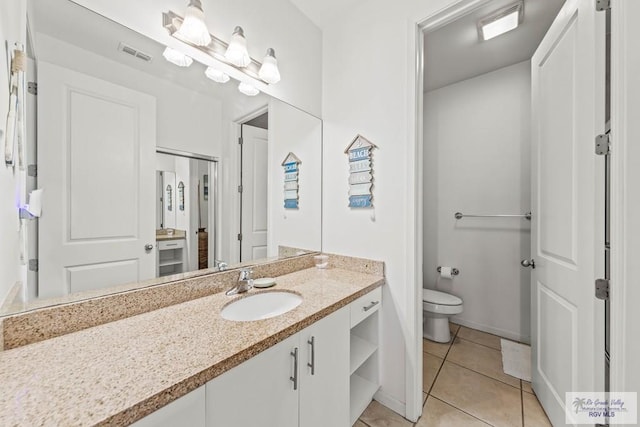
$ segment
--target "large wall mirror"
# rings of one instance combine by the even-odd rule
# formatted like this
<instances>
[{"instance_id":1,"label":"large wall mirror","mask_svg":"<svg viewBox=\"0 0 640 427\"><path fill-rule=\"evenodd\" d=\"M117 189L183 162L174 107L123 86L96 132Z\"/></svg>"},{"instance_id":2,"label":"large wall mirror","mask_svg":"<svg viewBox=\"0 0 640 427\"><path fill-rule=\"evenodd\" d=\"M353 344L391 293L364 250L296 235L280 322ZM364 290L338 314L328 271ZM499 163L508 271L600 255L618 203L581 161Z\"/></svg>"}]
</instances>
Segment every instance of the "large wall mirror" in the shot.
<instances>
[{"instance_id":1,"label":"large wall mirror","mask_svg":"<svg viewBox=\"0 0 640 427\"><path fill-rule=\"evenodd\" d=\"M188 68L174 65L163 58L165 46L68 0L29 0L29 80L37 83L26 101L29 120L28 164L37 164L37 175L28 178L29 189L43 188L42 217L29 222L28 258L38 259L38 270L29 272L27 303L15 308L27 309L181 279L187 275L207 274L226 267L321 250L321 121L312 115L262 93L251 97L238 91L238 82L217 83L205 77L205 66L194 61ZM293 153L298 160L296 189L297 204L285 206L285 160Z\"/></svg>"}]
</instances>

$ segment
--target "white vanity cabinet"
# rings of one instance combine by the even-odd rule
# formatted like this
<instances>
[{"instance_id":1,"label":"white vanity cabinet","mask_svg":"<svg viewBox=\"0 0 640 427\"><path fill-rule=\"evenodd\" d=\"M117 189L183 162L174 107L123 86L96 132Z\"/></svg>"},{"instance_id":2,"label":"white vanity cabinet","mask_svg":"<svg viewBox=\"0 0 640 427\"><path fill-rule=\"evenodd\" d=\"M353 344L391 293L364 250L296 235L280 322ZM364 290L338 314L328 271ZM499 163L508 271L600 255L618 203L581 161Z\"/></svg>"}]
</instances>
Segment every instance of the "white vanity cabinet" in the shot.
<instances>
[{"instance_id":1,"label":"white vanity cabinet","mask_svg":"<svg viewBox=\"0 0 640 427\"><path fill-rule=\"evenodd\" d=\"M299 415L300 427L348 426L349 422L349 320L350 316L349 307L345 307L310 326L299 333L301 349Z\"/></svg>"},{"instance_id":2,"label":"white vanity cabinet","mask_svg":"<svg viewBox=\"0 0 640 427\"><path fill-rule=\"evenodd\" d=\"M271 426L286 427L349 426L349 308L345 307L214 379L206 385L207 427L242 427Z\"/></svg>"},{"instance_id":3,"label":"white vanity cabinet","mask_svg":"<svg viewBox=\"0 0 640 427\"><path fill-rule=\"evenodd\" d=\"M178 426L201 427L205 427L205 415L206 411L205 390L205 386L202 386L179 398L149 415L131 425L134 427L173 427Z\"/></svg>"}]
</instances>

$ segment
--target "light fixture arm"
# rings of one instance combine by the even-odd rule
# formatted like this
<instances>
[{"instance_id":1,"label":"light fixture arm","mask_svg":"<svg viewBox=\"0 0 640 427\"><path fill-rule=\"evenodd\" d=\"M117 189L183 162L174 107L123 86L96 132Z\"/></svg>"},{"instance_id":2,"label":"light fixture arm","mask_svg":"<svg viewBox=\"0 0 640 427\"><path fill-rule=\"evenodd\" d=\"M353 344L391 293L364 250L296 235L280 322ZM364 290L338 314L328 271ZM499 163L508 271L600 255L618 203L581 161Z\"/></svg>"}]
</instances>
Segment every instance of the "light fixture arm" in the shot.
<instances>
[{"instance_id":1,"label":"light fixture arm","mask_svg":"<svg viewBox=\"0 0 640 427\"><path fill-rule=\"evenodd\" d=\"M183 22L183 18L172 11L163 12L163 27L168 31L169 35L176 39L193 47L220 61L265 84L269 84L259 77L259 73L262 63L252 58L248 66L244 68L238 67L232 64L225 59L225 53L228 47L228 43L211 34L211 43L207 46L198 46L182 38L177 32ZM200 3L200 0L189 0L192 2ZM234 31L238 31L238 28L242 31L241 27L236 27Z\"/></svg>"}]
</instances>

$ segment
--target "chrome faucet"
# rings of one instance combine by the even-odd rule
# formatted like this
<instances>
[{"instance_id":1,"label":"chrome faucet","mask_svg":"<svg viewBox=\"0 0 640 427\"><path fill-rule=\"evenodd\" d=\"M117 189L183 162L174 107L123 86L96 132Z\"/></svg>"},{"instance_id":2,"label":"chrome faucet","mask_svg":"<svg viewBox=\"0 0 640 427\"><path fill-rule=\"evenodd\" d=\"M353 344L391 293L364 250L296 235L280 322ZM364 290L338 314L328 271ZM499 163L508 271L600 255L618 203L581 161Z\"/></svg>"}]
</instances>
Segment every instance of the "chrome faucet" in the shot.
<instances>
[{"instance_id":1,"label":"chrome faucet","mask_svg":"<svg viewBox=\"0 0 640 427\"><path fill-rule=\"evenodd\" d=\"M227 297L228 296L244 293L253 288L253 280L251 276L253 272L251 268L244 268L240 270L240 275L237 284L226 292Z\"/></svg>"}]
</instances>

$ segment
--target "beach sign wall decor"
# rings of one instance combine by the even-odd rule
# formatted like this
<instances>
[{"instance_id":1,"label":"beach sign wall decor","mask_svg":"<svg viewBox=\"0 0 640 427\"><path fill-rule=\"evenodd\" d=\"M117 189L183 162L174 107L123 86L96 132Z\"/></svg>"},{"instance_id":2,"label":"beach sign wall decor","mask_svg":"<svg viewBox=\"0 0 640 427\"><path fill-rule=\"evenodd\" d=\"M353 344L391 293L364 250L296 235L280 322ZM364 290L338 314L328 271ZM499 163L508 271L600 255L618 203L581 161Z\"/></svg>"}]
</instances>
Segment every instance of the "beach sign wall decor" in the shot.
<instances>
[{"instance_id":1,"label":"beach sign wall decor","mask_svg":"<svg viewBox=\"0 0 640 427\"><path fill-rule=\"evenodd\" d=\"M282 163L284 170L284 209L298 209L299 205L299 193L298 195L299 187L298 188L299 180L299 167L301 164L301 160L294 154L291 151L286 157Z\"/></svg>"},{"instance_id":2,"label":"beach sign wall decor","mask_svg":"<svg viewBox=\"0 0 640 427\"><path fill-rule=\"evenodd\" d=\"M348 154L349 166L349 208L369 208L373 207L372 200L373 175L372 162L372 149L378 147L361 135L357 135L347 147L344 154Z\"/></svg>"}]
</instances>

